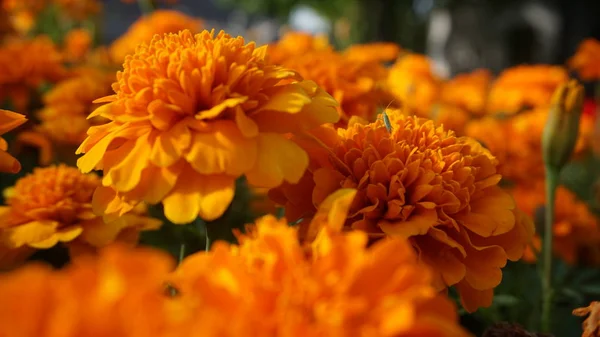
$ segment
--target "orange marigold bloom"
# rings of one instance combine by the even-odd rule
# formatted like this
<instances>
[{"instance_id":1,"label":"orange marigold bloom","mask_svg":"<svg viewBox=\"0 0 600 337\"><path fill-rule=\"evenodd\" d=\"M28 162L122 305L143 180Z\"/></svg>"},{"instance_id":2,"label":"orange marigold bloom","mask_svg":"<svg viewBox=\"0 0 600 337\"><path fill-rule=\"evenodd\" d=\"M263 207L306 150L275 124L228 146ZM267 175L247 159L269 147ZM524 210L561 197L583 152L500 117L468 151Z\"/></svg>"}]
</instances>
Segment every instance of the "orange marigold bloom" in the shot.
<instances>
[{"instance_id":1,"label":"orange marigold bloom","mask_svg":"<svg viewBox=\"0 0 600 337\"><path fill-rule=\"evenodd\" d=\"M429 116L433 103L438 100L441 81L433 72L430 60L425 55L412 54L408 54L399 58L389 71L388 82L388 86L389 90L408 112L424 117Z\"/></svg>"},{"instance_id":2,"label":"orange marigold bloom","mask_svg":"<svg viewBox=\"0 0 600 337\"><path fill-rule=\"evenodd\" d=\"M207 220L214 220L223 214L233 198L235 180L243 174L252 186L273 188L285 181L294 183L299 180L308 164L308 154L284 135L291 132L304 132L324 123L336 122L339 116L335 108L336 102L312 81L302 81L296 72L266 62L266 46L257 49L254 43L245 44L243 37L234 38L225 33L203 32L194 36L189 30L155 37L149 45L141 45L135 54L127 59L113 86L116 94L98 101L110 103L96 110L91 116L102 116L112 121L107 124L91 127L78 152L86 154L77 163L85 173L95 169L104 169L103 185L111 187L127 200L163 204L166 217L172 222L180 224L189 223L199 216ZM108 213L122 213L114 191L110 188L104 188L96 193L94 204Z\"/></svg>"},{"instance_id":3,"label":"orange marigold bloom","mask_svg":"<svg viewBox=\"0 0 600 337\"><path fill-rule=\"evenodd\" d=\"M467 111L471 114L476 116L484 114L487 101L489 87L492 79L491 74L488 70L481 69L465 74L460 74L443 84L441 90L440 99L443 103L452 105L458 107Z\"/></svg>"},{"instance_id":4,"label":"orange marigold bloom","mask_svg":"<svg viewBox=\"0 0 600 337\"><path fill-rule=\"evenodd\" d=\"M102 2L98 0L51 0L54 4L70 17L76 20L83 20L87 18L92 15L98 14L102 8Z\"/></svg>"},{"instance_id":5,"label":"orange marigold bloom","mask_svg":"<svg viewBox=\"0 0 600 337\"><path fill-rule=\"evenodd\" d=\"M582 264L595 266L600 265L600 223L597 217L591 213L586 204L582 201L577 199L576 195L564 187L559 186L556 193L555 214L555 221L553 225L554 237L553 249L555 254L571 265ZM513 188L512 192L518 207L531 216L535 216L536 209L545 205L545 188L543 179L529 184L520 184ZM535 252L529 250L523 259L532 263L536 260ZM536 235L534 247L541 249L541 239Z\"/></svg>"},{"instance_id":6,"label":"orange marigold bloom","mask_svg":"<svg viewBox=\"0 0 600 337\"><path fill-rule=\"evenodd\" d=\"M85 29L74 29L69 31L65 37L63 54L64 52L66 61L73 62L79 62L83 61L90 51L92 46L92 37L89 31Z\"/></svg>"},{"instance_id":7,"label":"orange marigold bloom","mask_svg":"<svg viewBox=\"0 0 600 337\"><path fill-rule=\"evenodd\" d=\"M284 62L290 58L296 58L304 54L317 51L332 51L333 47L329 43L327 36L323 35L319 35L315 36L304 32L292 32L285 33L276 43L269 45L269 59L272 63L279 64Z\"/></svg>"},{"instance_id":8,"label":"orange marigold bloom","mask_svg":"<svg viewBox=\"0 0 600 337\"><path fill-rule=\"evenodd\" d=\"M548 115L548 109L543 107L504 119L498 119L491 116L469 122L465 128L465 134L483 143L499 161L499 172L505 178L517 183L530 181L531 177L544 176L544 164L541 149L541 140L543 131ZM593 118L589 116L582 116L581 121L579 139L575 151L576 155L589 148L593 129Z\"/></svg>"},{"instance_id":9,"label":"orange marigold bloom","mask_svg":"<svg viewBox=\"0 0 600 337\"><path fill-rule=\"evenodd\" d=\"M46 168L36 168L33 173L18 180L14 187L5 190L5 198L7 206L0 207L0 246L12 249L18 249L24 246L41 249L49 248L60 242L70 242L75 240L96 247L104 246L116 240L123 230L133 228L137 230L150 229L155 229L160 225L160 221L133 213L124 216L115 221L106 223L101 217L95 215L92 210L92 196L96 188L100 186L100 178L93 174L84 174L75 168L60 165Z\"/></svg>"},{"instance_id":10,"label":"orange marigold bloom","mask_svg":"<svg viewBox=\"0 0 600 337\"><path fill-rule=\"evenodd\" d=\"M29 101L30 91L37 89L39 85L45 82L55 82L63 78L66 74L66 70L62 63L62 56L53 43L47 36L39 36L31 40L11 39L0 48L0 101L10 98L16 109L20 111L26 111Z\"/></svg>"},{"instance_id":11,"label":"orange marigold bloom","mask_svg":"<svg viewBox=\"0 0 600 337\"><path fill-rule=\"evenodd\" d=\"M149 43L156 34L161 35L168 33L176 33L183 30L190 30L193 34L201 31L203 24L202 20L187 15L178 11L161 9L153 11L151 14L140 17L136 22L134 22L124 34L112 43L109 49L109 54L115 63L120 63L124 61L127 55L134 53L137 46L143 43Z\"/></svg>"},{"instance_id":12,"label":"orange marigold bloom","mask_svg":"<svg viewBox=\"0 0 600 337\"><path fill-rule=\"evenodd\" d=\"M14 129L20 125L26 122L28 120L23 115L9 111L0 109L0 136ZM0 172L17 173L21 170L21 166L19 161L6 152L8 149L8 144L5 140L0 137Z\"/></svg>"},{"instance_id":13,"label":"orange marigold bloom","mask_svg":"<svg viewBox=\"0 0 600 337\"><path fill-rule=\"evenodd\" d=\"M9 273L0 275L0 296L3 304L0 308L0 336L39 337L113 336L118 337L151 336L173 336L165 326L165 316L171 312L173 306L168 297L164 295L164 281L167 275L174 267L174 260L163 251L138 248L134 249L121 246L111 246L101 250L99 255L86 257L76 261L65 268L53 270L42 265L33 264Z\"/></svg>"},{"instance_id":14,"label":"orange marigold bloom","mask_svg":"<svg viewBox=\"0 0 600 337\"><path fill-rule=\"evenodd\" d=\"M579 73L579 77L583 80L589 81L594 80L600 80L600 41L591 38L583 41L579 46L574 56L573 56L567 61L570 68L575 70Z\"/></svg>"},{"instance_id":15,"label":"orange marigold bloom","mask_svg":"<svg viewBox=\"0 0 600 337\"><path fill-rule=\"evenodd\" d=\"M513 114L527 108L546 107L550 104L552 95L558 86L568 81L569 77L567 72L564 68L559 66L539 65L521 65L504 70L492 85L488 100L487 110L493 113Z\"/></svg>"},{"instance_id":16,"label":"orange marigold bloom","mask_svg":"<svg viewBox=\"0 0 600 337\"><path fill-rule=\"evenodd\" d=\"M432 106L432 109L429 118L434 121L438 125L442 125L445 129L454 131L457 135L461 135L464 133L464 129L470 120L470 115L468 111L461 108L457 106L443 103L439 103Z\"/></svg>"},{"instance_id":17,"label":"orange marigold bloom","mask_svg":"<svg viewBox=\"0 0 600 337\"><path fill-rule=\"evenodd\" d=\"M284 67L298 71L303 78L314 81L337 100L340 104L339 110L341 115L340 124L345 125L353 115L370 121L375 119L378 107L385 107L393 100L385 88L386 70L378 61L361 61L351 58L332 50L325 50L302 53L290 56L281 63Z\"/></svg>"},{"instance_id":18,"label":"orange marigold bloom","mask_svg":"<svg viewBox=\"0 0 600 337\"><path fill-rule=\"evenodd\" d=\"M345 49L343 53L345 57L360 62L387 62L396 60L401 51L400 47L397 44L385 42L374 42L376 43L359 44L355 44Z\"/></svg>"},{"instance_id":19,"label":"orange marigold bloom","mask_svg":"<svg viewBox=\"0 0 600 337\"><path fill-rule=\"evenodd\" d=\"M390 131L381 120L367 125L355 124L347 129L338 129L337 141L331 129L318 136L323 148L301 138L300 143L306 145L313 160L309 169L298 185L286 184L271 192L271 196L293 214L292 221L314 214L315 206L321 204L326 196L339 187L357 187L358 191L345 227L366 231L373 239L389 236L407 238L415 248L421 259L435 271L435 285L440 290L454 285L460 294L463 305L469 312L491 304L494 288L500 283L502 276L501 270L508 260L518 260L533 234L532 222L517 210L511 196L497 185L501 178L497 171L498 161L474 140L466 137L456 137L454 133L435 126L433 121L405 116L393 111L387 111L393 116Z\"/></svg>"},{"instance_id":20,"label":"orange marigold bloom","mask_svg":"<svg viewBox=\"0 0 600 337\"><path fill-rule=\"evenodd\" d=\"M573 310L572 314L576 316L585 317L587 316L582 325L583 331L582 337L596 337L600 336L600 302L596 301L592 301L588 307L577 308Z\"/></svg>"},{"instance_id":21,"label":"orange marigold bloom","mask_svg":"<svg viewBox=\"0 0 600 337\"><path fill-rule=\"evenodd\" d=\"M43 95L44 108L37 113L40 123L35 129L57 144L79 145L86 137L86 133L91 125L96 125L107 122L103 117L96 117L87 120L88 115L99 106L93 102L96 98L108 95L111 91L111 86L114 76L95 69L80 72L74 76L60 82Z\"/></svg>"},{"instance_id":22,"label":"orange marigold bloom","mask_svg":"<svg viewBox=\"0 0 600 337\"><path fill-rule=\"evenodd\" d=\"M433 274L418 259L409 244L401 239L384 240L368 247L366 234L361 232L342 233L329 227L323 228L308 248L299 243L296 228L288 226L286 221L267 216L258 220L247 235L239 235L240 246L217 242L210 252L201 252L187 257L172 274L173 260L164 253L157 250L127 248L115 245L102 249L98 256L86 256L60 271L33 265L0 276L0 335L25 337L76 336L200 336L207 337L252 335L268 337L367 336L379 337L400 336L440 336L465 337L470 335L459 325L455 306L447 297L436 292L431 283ZM322 209L317 218L330 218L330 224L342 223L355 191L343 190L332 196L330 208Z\"/></svg>"},{"instance_id":23,"label":"orange marigold bloom","mask_svg":"<svg viewBox=\"0 0 600 337\"><path fill-rule=\"evenodd\" d=\"M409 244L401 239L384 240L367 248L367 234L358 231L344 233L325 227L318 233L315 241L308 247L303 247L298 241L297 228L288 226L286 219L278 220L272 216L266 216L258 220L248 235L239 235L240 247L218 243L209 254L199 253L185 259L170 282L180 291L179 301L187 304L182 310L190 321L189 330L202 332L209 336L235 336L251 330L258 336L426 336L465 336L469 335L457 324L456 308L445 296L438 293L431 284L433 275L424 265L419 264L415 254ZM335 205L345 209L338 213L336 207L322 216L343 224L350 201ZM229 320L230 315L237 317L234 321ZM342 198L349 193L342 191Z\"/></svg>"},{"instance_id":24,"label":"orange marigold bloom","mask_svg":"<svg viewBox=\"0 0 600 337\"><path fill-rule=\"evenodd\" d=\"M35 23L36 16L46 5L46 0L2 0L0 3L2 7L0 11L4 11L6 14L6 21L3 21L2 24L9 24L19 35L24 36L31 31Z\"/></svg>"}]
</instances>

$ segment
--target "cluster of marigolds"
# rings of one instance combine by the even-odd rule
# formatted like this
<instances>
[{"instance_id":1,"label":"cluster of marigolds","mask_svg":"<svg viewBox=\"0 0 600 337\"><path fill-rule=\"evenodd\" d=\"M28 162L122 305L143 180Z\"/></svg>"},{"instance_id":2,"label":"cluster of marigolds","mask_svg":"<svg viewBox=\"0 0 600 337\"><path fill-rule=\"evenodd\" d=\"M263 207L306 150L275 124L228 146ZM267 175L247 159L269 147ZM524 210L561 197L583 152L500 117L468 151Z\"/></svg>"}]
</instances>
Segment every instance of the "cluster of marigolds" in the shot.
<instances>
[{"instance_id":1,"label":"cluster of marigolds","mask_svg":"<svg viewBox=\"0 0 600 337\"><path fill-rule=\"evenodd\" d=\"M0 134L13 130L15 150L34 145L39 151L39 167L4 192L5 205L0 208L0 286L0 336L469 336L458 322L457 308L446 294L453 286L466 312L490 305L507 261L535 261L540 245L532 220L537 208L545 203L542 133L552 107L570 104L582 114L574 156L600 149L593 101L583 100L583 88L569 77L569 67L583 82L600 80L600 42L586 40L566 66L526 65L509 68L496 77L484 69L445 80L436 75L429 60L392 44L373 43L336 51L324 37L289 32L273 45L262 46L227 33L203 30L203 21L175 11L158 10L139 19L127 32L107 47L96 44L92 31L75 27L58 43L43 35L29 37L38 12L50 3L74 23L101 10L99 1L19 1L3 0L0 16L5 24L0 52L0 98L19 113L0 110ZM244 234L236 233L238 244L215 243L210 251L192 254L177 265L165 251L135 246L141 231L158 229L163 223L147 214L148 205L160 205L171 225L185 225L198 218L209 221L220 218L232 203L238 178L286 210L283 220L268 214L248 226ZM597 218L567 188L558 189L554 231L556 255L571 263L600 264L600 230ZM61 270L26 261L37 251L57 245L67 246L72 262ZM21 171L20 163L6 152L8 143L0 138L0 168L5 176ZM565 104L565 89L572 98Z\"/></svg>"}]
</instances>

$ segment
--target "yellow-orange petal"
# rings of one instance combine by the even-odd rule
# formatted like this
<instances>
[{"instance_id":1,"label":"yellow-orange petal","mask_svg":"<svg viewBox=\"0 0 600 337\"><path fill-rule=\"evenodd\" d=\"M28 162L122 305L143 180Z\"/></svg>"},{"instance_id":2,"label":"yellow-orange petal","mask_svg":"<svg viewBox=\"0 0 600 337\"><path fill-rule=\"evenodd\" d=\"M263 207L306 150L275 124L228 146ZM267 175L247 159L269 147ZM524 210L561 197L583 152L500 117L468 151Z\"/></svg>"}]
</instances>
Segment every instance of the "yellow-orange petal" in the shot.
<instances>
[{"instance_id":1,"label":"yellow-orange petal","mask_svg":"<svg viewBox=\"0 0 600 337\"><path fill-rule=\"evenodd\" d=\"M308 165L308 156L304 150L292 141L283 137L282 135L270 133L262 133L257 137L258 143L258 150L256 163L253 168L246 173L246 177L251 185L269 188L279 186L285 181L292 183L297 183L301 178Z\"/></svg>"},{"instance_id":2,"label":"yellow-orange petal","mask_svg":"<svg viewBox=\"0 0 600 337\"><path fill-rule=\"evenodd\" d=\"M0 172L14 173L18 173L21 169L21 165L20 165L19 161L9 154L7 152L0 150Z\"/></svg>"},{"instance_id":3,"label":"yellow-orange petal","mask_svg":"<svg viewBox=\"0 0 600 337\"><path fill-rule=\"evenodd\" d=\"M485 193L485 198L471 201L471 212L467 214L455 217L463 222L465 227L479 235L486 237L490 236L503 234L511 230L515 223L515 216L513 212L515 205L513 198L508 193L497 186L485 189L482 193Z\"/></svg>"},{"instance_id":4,"label":"yellow-orange petal","mask_svg":"<svg viewBox=\"0 0 600 337\"><path fill-rule=\"evenodd\" d=\"M184 224L192 222L199 216L204 220L211 221L220 217L225 211L233 199L235 188L235 178L230 176L222 175L199 175L196 173L191 173L192 167L183 170L177 183L171 192L163 199L164 211L168 220L176 224Z\"/></svg>"},{"instance_id":5,"label":"yellow-orange petal","mask_svg":"<svg viewBox=\"0 0 600 337\"><path fill-rule=\"evenodd\" d=\"M0 135L10 131L19 126L27 121L26 117L24 115L16 113L11 111L0 109Z\"/></svg>"},{"instance_id":6,"label":"yellow-orange petal","mask_svg":"<svg viewBox=\"0 0 600 337\"><path fill-rule=\"evenodd\" d=\"M32 221L28 223L7 229L4 235L4 239L9 246L17 248L26 245L34 248L38 248L42 249L49 248L55 245L59 242L67 242L72 240L81 234L82 228L78 226L74 226L62 229L57 227L61 224L60 223L52 220L40 220L36 221Z\"/></svg>"},{"instance_id":7,"label":"yellow-orange petal","mask_svg":"<svg viewBox=\"0 0 600 337\"><path fill-rule=\"evenodd\" d=\"M213 131L204 133L196 132L192 135L191 146L185 157L196 172L207 175L214 174L224 174L238 176L242 174L254 166L257 155L257 141L253 138L246 138L232 121L214 121L211 126Z\"/></svg>"},{"instance_id":8,"label":"yellow-orange petal","mask_svg":"<svg viewBox=\"0 0 600 337\"><path fill-rule=\"evenodd\" d=\"M124 192L133 190L139 183L141 179L143 169L147 167L151 149L148 145L148 133L137 139L128 140L118 148L107 152L104 157L104 165L112 167L109 171L104 174L103 181L103 186L114 186L116 190Z\"/></svg>"},{"instance_id":9,"label":"yellow-orange petal","mask_svg":"<svg viewBox=\"0 0 600 337\"><path fill-rule=\"evenodd\" d=\"M475 312L478 308L483 307L488 307L492 304L493 300L493 289L477 290L472 287L464 280L455 285L460 295L462 305L466 311L470 313Z\"/></svg>"},{"instance_id":10,"label":"yellow-orange petal","mask_svg":"<svg viewBox=\"0 0 600 337\"><path fill-rule=\"evenodd\" d=\"M352 204L353 199L356 196L357 190L348 188L349 189L340 189L328 196L320 205L316 215L313 218L306 229L301 228L299 235L304 237L301 239L310 241L314 239L322 228L326 227L336 232L341 231L346 221L346 218Z\"/></svg>"}]
</instances>

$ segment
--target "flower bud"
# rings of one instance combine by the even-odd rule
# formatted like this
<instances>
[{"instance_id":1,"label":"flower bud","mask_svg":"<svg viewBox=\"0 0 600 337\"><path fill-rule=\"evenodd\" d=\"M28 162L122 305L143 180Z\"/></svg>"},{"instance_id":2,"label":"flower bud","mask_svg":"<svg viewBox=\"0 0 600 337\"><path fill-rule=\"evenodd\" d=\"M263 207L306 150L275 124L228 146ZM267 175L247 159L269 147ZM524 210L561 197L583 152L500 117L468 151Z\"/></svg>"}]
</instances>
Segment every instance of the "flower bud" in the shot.
<instances>
[{"instance_id":1,"label":"flower bud","mask_svg":"<svg viewBox=\"0 0 600 337\"><path fill-rule=\"evenodd\" d=\"M565 165L571 156L574 150L578 136L580 119L583 107L584 93L583 87L576 80L572 80L558 87L553 95L547 121L542 136L542 150L545 164L547 168L559 170Z\"/></svg>"}]
</instances>

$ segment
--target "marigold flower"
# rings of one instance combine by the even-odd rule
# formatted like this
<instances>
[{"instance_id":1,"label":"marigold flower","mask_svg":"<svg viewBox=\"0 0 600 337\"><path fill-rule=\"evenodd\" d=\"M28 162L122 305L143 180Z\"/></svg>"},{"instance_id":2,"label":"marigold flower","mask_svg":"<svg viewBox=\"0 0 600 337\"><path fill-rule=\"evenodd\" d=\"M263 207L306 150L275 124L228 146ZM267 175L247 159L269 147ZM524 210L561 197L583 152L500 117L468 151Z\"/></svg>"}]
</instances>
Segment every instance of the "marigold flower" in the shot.
<instances>
[{"instance_id":1,"label":"marigold flower","mask_svg":"<svg viewBox=\"0 0 600 337\"><path fill-rule=\"evenodd\" d=\"M269 45L269 60L273 63L280 64L291 58L297 58L302 55L312 52L319 51L332 51L333 47L329 43L327 36L323 35L315 35L317 36L302 32L292 32L294 31L285 33L276 43Z\"/></svg>"},{"instance_id":2,"label":"marigold flower","mask_svg":"<svg viewBox=\"0 0 600 337\"><path fill-rule=\"evenodd\" d=\"M33 28L37 14L46 6L46 0L4 0L0 2L2 7L1 10L6 13L6 21L3 21L2 24L9 24L15 32L16 31L21 36L25 36Z\"/></svg>"},{"instance_id":3,"label":"marigold flower","mask_svg":"<svg viewBox=\"0 0 600 337\"><path fill-rule=\"evenodd\" d=\"M89 256L76 261L65 268L53 270L42 265L33 264L9 273L0 275L0 295L3 304L0 309L0 336L41 337L62 336L66 337L87 336L117 336L121 337L146 336L171 336L165 328L165 315L169 313L173 306L164 294L164 281L167 275L174 267L174 260L163 251L138 248L132 249L118 245L101 249L99 256Z\"/></svg>"},{"instance_id":4,"label":"marigold flower","mask_svg":"<svg viewBox=\"0 0 600 337\"><path fill-rule=\"evenodd\" d=\"M0 137L0 172L17 173L21 170L21 166L19 161L6 152L8 149L8 144L5 140ZM12 130L22 124L28 120L23 115L9 111L0 109L0 136Z\"/></svg>"},{"instance_id":5,"label":"marigold flower","mask_svg":"<svg viewBox=\"0 0 600 337\"><path fill-rule=\"evenodd\" d=\"M453 132L434 125L433 121L403 116L399 112L387 111L392 115L390 132L381 119L369 125L355 124L347 129L338 129L338 141L330 132L323 131L320 142L325 149L310 144L308 150L313 160L307 172L298 185L285 184L269 193L273 198L298 218L310 218L316 208L331 191L343 187L357 188L358 192L347 220L346 227L363 230L373 239L389 236L407 238L416 249L422 261L431 266L435 273L435 285L439 290L455 285L468 312L491 304L494 288L502 281L501 269L508 260L519 260L533 233L533 224L517 210L511 196L497 185L501 178L497 171L498 161L473 139L455 136ZM294 201L303 199L312 201L312 205ZM303 209L292 210L297 204ZM308 140L301 140L301 144L309 144Z\"/></svg>"},{"instance_id":6,"label":"marigold flower","mask_svg":"<svg viewBox=\"0 0 600 337\"><path fill-rule=\"evenodd\" d=\"M87 116L99 106L92 102L97 98L110 94L113 77L99 70L87 70L62 81L57 84L43 96L44 106L37 114L40 124L35 129L56 143L67 145L79 145L86 137L86 133L91 125L96 125L107 122L101 116L87 120Z\"/></svg>"},{"instance_id":7,"label":"marigold flower","mask_svg":"<svg viewBox=\"0 0 600 337\"><path fill-rule=\"evenodd\" d=\"M563 186L559 186L556 193L555 216L553 227L554 242L553 246L554 254L558 256L571 265L580 264L596 266L600 264L600 223L597 217L591 213L587 205L576 197L573 193ZM531 216L534 217L538 208L545 205L545 185L543 179L527 184L520 184L511 189L518 207ZM524 255L524 260L531 262L536 262L536 254L531 249ZM537 235L534 241L534 248L541 249L541 239Z\"/></svg>"},{"instance_id":8,"label":"marigold flower","mask_svg":"<svg viewBox=\"0 0 600 337\"><path fill-rule=\"evenodd\" d=\"M600 336L600 302L596 301L592 301L589 306L575 309L572 312L573 315L581 317L587 317L584 321L582 325L583 331L582 337L596 337Z\"/></svg>"},{"instance_id":9,"label":"marigold flower","mask_svg":"<svg viewBox=\"0 0 600 337\"><path fill-rule=\"evenodd\" d=\"M547 107L550 103L552 95L559 85L566 83L569 79L568 73L564 68L559 66L539 65L524 65L514 67L504 70L492 85L488 100L487 110L493 113L513 114L525 109L529 109L539 107Z\"/></svg>"},{"instance_id":10,"label":"marigold flower","mask_svg":"<svg viewBox=\"0 0 600 337\"><path fill-rule=\"evenodd\" d=\"M78 152L86 154L78 160L78 165L85 173L97 168L104 170L103 186L112 186L96 192L93 204L107 213L123 213L114 198L121 197L133 201L145 201L152 204L162 202L166 218L175 223L182 224L191 222L198 216L206 220L214 220L223 214L233 198L235 180L243 174L252 186L273 188L285 181L297 183L309 162L306 153L283 134L307 131L324 123L336 122L339 116L335 108L336 102L313 82L301 80L296 72L265 62L266 47L256 48L254 43L245 44L243 37L233 38L225 33L203 32L194 36L190 31L155 37L150 44L140 46L135 54L127 59L113 87L116 94L97 101L110 103L97 109L91 116L102 116L112 121L107 124L91 127Z\"/></svg>"},{"instance_id":11,"label":"marigold flower","mask_svg":"<svg viewBox=\"0 0 600 337\"><path fill-rule=\"evenodd\" d=\"M160 221L134 213L128 214L115 221L106 223L103 219L93 213L91 203L93 194L96 188L100 186L100 178L92 174L83 174L75 168L60 165L46 168L36 168L33 173L18 180L14 187L5 190L5 198L7 206L0 207L0 246L12 249L18 249L25 246L41 249L49 248L60 242L68 243L75 240L96 247L102 247L114 241L123 230L131 228L138 230L155 229L160 225Z\"/></svg>"},{"instance_id":12,"label":"marigold flower","mask_svg":"<svg viewBox=\"0 0 600 337\"><path fill-rule=\"evenodd\" d=\"M370 121L375 119L378 107L384 107L394 100L388 93L385 87L385 82L387 71L378 61L361 61L351 58L332 50L322 50L303 53L290 56L279 64L285 67L297 71L305 79L314 81L337 100L340 104L339 110L341 115L340 124L345 126L352 116L357 116Z\"/></svg>"},{"instance_id":13,"label":"marigold flower","mask_svg":"<svg viewBox=\"0 0 600 337\"><path fill-rule=\"evenodd\" d=\"M492 79L491 74L488 70L480 69L470 73L458 75L443 84L441 90L440 99L443 103L455 106L467 111L471 114L477 116L483 115L486 111L485 109L487 101L488 91Z\"/></svg>"},{"instance_id":14,"label":"marigold flower","mask_svg":"<svg viewBox=\"0 0 600 337\"><path fill-rule=\"evenodd\" d=\"M585 81L600 80L600 41L591 38L583 41L579 46L575 54L568 61L569 68L576 70L579 74L580 78Z\"/></svg>"},{"instance_id":15,"label":"marigold flower","mask_svg":"<svg viewBox=\"0 0 600 337\"><path fill-rule=\"evenodd\" d=\"M396 60L401 51L400 47L396 44L387 42L374 42L376 43L358 44L352 45L344 50L343 55L349 59L359 62L387 62Z\"/></svg>"},{"instance_id":16,"label":"marigold flower","mask_svg":"<svg viewBox=\"0 0 600 337\"><path fill-rule=\"evenodd\" d=\"M441 82L439 78L433 73L430 61L426 56L415 54L407 54L398 59L394 65L390 69L388 77L388 86L389 90L408 112L424 117L429 116L432 105L438 99Z\"/></svg>"},{"instance_id":17,"label":"marigold flower","mask_svg":"<svg viewBox=\"0 0 600 337\"><path fill-rule=\"evenodd\" d=\"M454 131L458 135L463 135L465 126L469 123L470 117L469 112L457 106L443 103L439 103L432 106L431 114L429 118L434 121L438 125L442 125L445 129Z\"/></svg>"},{"instance_id":18,"label":"marigold flower","mask_svg":"<svg viewBox=\"0 0 600 337\"><path fill-rule=\"evenodd\" d=\"M65 55L65 60L69 61L74 63L83 61L90 51L92 46L93 39L89 31L85 29L74 29L69 31L65 37L63 52Z\"/></svg>"},{"instance_id":19,"label":"marigold flower","mask_svg":"<svg viewBox=\"0 0 600 337\"><path fill-rule=\"evenodd\" d=\"M45 82L56 82L66 76L66 70L62 63L62 57L56 47L47 36L39 36L31 40L12 39L5 43L0 49L0 101L8 99L11 99L13 104L18 111L26 111L29 103L29 96L31 91L37 89L39 85ZM19 63L14 61L19 59Z\"/></svg>"},{"instance_id":20,"label":"marigold flower","mask_svg":"<svg viewBox=\"0 0 600 337\"><path fill-rule=\"evenodd\" d=\"M143 43L149 43L156 34L161 35L168 33L176 33L183 30L189 30L193 33L198 33L202 28L203 24L202 20L187 15L178 11L172 10L164 10L156 10L149 14L141 17L129 27L126 33L113 42L109 49L109 54L115 63L120 63L124 61L127 55L133 54L137 46Z\"/></svg>"},{"instance_id":21,"label":"marigold flower","mask_svg":"<svg viewBox=\"0 0 600 337\"><path fill-rule=\"evenodd\" d=\"M44 82L55 82L65 77L66 71L62 63L62 56L53 43L47 36L39 36L30 40L12 39L5 43L0 49L0 101L10 98L17 111L26 111L29 101L30 91L35 89Z\"/></svg>"},{"instance_id":22,"label":"marigold flower","mask_svg":"<svg viewBox=\"0 0 600 337\"><path fill-rule=\"evenodd\" d=\"M192 332L202 326L207 335L235 335L250 328L259 336L388 336L428 334L438 336L465 336L469 335L457 324L456 309L446 297L438 293L431 284L433 274L417 261L416 255L408 243L401 239L384 240L367 248L367 234L360 232L342 233L327 227L322 228L315 241L306 249L298 241L297 228L289 227L285 219L279 220L272 216L265 216L257 221L248 235L239 235L240 247L217 244L209 254L199 253L185 259L172 278L171 284L181 290L180 300L188 305L182 311L188 313ZM347 209L337 214L335 210L321 215L343 223ZM238 317L233 323L218 311L208 316L207 309L218 309ZM341 196L349 194L343 190Z\"/></svg>"},{"instance_id":23,"label":"marigold flower","mask_svg":"<svg viewBox=\"0 0 600 337\"><path fill-rule=\"evenodd\" d=\"M548 109L543 107L516 115L505 119L499 119L491 116L469 122L465 128L465 135L476 139L489 149L493 155L497 157L499 162L499 173L506 179L518 183L530 181L531 177L543 177L545 173L542 155L542 135L548 116ZM582 116L580 123L581 131L575 149L576 155L589 148L594 125L592 118L588 116Z\"/></svg>"},{"instance_id":24,"label":"marigold flower","mask_svg":"<svg viewBox=\"0 0 600 337\"><path fill-rule=\"evenodd\" d=\"M371 336L375 337L419 335L465 337L470 335L459 325L455 306L447 297L436 292L431 284L432 274L418 259L409 244L401 239L384 240L368 247L366 234L361 232L344 233L324 226L311 246L305 247L298 241L297 228L288 226L286 221L267 216L258 220L248 234L239 236L240 246L217 242L209 252L196 253L183 260L174 273L168 273L173 267L173 260L158 250L130 249L117 245L102 249L98 256L87 256L58 271L34 265L0 276L0 298L4 299L0 311L0 335L33 336L55 336L59 331L61 336L196 336L210 337L247 335L250 330L257 336L273 337L280 336ZM353 196L357 191L341 190L331 197L331 208L321 209L317 218L329 218L334 222L344 221L349 204L347 196Z\"/></svg>"},{"instance_id":25,"label":"marigold flower","mask_svg":"<svg viewBox=\"0 0 600 337\"><path fill-rule=\"evenodd\" d=\"M546 167L555 169L559 171L565 165L572 155L579 137L579 127L583 107L584 95L584 89L577 81L573 80L558 87L552 98L552 104L549 110L546 124L542 134L542 153Z\"/></svg>"}]
</instances>

